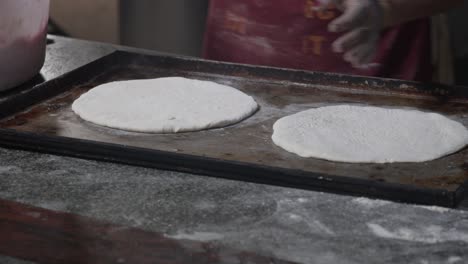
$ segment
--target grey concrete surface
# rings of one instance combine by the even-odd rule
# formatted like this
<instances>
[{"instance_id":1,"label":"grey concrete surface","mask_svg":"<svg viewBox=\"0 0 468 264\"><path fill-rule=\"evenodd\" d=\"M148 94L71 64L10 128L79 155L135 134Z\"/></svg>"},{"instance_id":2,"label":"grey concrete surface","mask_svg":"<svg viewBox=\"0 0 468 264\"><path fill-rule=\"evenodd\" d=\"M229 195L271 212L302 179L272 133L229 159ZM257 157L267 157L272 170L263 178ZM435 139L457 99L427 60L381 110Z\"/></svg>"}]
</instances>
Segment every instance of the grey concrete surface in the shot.
<instances>
[{"instance_id":1,"label":"grey concrete surface","mask_svg":"<svg viewBox=\"0 0 468 264\"><path fill-rule=\"evenodd\" d=\"M26 152L0 149L0 198L16 201L53 210L70 212L116 223L162 233L172 238L214 242L244 250L254 251L260 254L303 263L466 263L468 256L468 212L434 207L424 207L299 190L196 176L178 173Z\"/></svg>"}]
</instances>

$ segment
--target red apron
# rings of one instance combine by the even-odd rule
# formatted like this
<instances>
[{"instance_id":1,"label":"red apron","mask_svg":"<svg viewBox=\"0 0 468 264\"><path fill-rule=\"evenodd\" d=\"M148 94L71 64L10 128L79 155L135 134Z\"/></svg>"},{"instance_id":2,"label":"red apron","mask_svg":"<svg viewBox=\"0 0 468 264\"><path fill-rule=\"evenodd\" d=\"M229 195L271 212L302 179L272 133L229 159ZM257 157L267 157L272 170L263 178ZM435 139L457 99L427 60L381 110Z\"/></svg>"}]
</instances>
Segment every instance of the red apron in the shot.
<instances>
[{"instance_id":1,"label":"red apron","mask_svg":"<svg viewBox=\"0 0 468 264\"><path fill-rule=\"evenodd\" d=\"M355 69L342 59L342 54L337 54L332 51L331 45L340 35L328 32L327 27L330 21L340 15L339 11L334 9L318 12L313 9L316 4L314 0L211 0L203 51L204 57L208 59L232 62L319 71L359 75L384 77L409 80L428 81L432 79L431 51L430 40L430 23L428 18L414 21L385 30L382 34L377 54L373 61L381 65L366 71Z\"/></svg>"}]
</instances>

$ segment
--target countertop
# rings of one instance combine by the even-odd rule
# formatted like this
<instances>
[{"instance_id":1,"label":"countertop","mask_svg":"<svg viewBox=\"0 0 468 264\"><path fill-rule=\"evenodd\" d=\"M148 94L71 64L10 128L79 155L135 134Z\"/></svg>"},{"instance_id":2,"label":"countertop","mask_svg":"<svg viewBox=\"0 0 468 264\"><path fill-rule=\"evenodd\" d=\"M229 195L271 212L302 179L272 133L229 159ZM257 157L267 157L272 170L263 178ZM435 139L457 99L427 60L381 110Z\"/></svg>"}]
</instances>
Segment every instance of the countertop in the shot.
<instances>
[{"instance_id":1,"label":"countertop","mask_svg":"<svg viewBox=\"0 0 468 264\"><path fill-rule=\"evenodd\" d=\"M422 263L468 263L468 206L463 204L457 209L419 206L234 181L201 176L28 152L0 148L0 263L210 263ZM116 50L128 48L79 40L48 36L54 42L48 45L46 62L41 72L44 80L49 80Z\"/></svg>"}]
</instances>

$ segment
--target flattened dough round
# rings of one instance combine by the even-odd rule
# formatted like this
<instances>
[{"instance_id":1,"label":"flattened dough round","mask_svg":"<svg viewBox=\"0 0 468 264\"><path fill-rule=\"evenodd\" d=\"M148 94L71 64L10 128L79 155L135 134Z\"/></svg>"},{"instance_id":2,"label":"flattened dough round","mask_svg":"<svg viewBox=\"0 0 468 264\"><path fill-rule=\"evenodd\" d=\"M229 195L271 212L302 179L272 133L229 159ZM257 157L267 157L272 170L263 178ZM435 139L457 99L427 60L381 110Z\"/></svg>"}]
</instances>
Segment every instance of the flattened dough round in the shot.
<instances>
[{"instance_id":1,"label":"flattened dough round","mask_svg":"<svg viewBox=\"0 0 468 264\"><path fill-rule=\"evenodd\" d=\"M83 119L92 123L104 126L128 131L154 133L170 133L196 131L234 124L250 116L258 109L258 105L253 98L234 88L212 82L189 79L178 77L168 77L155 79L122 81L107 83L96 87L83 95L73 103L72 110Z\"/></svg>"},{"instance_id":2,"label":"flattened dough round","mask_svg":"<svg viewBox=\"0 0 468 264\"><path fill-rule=\"evenodd\" d=\"M436 159L458 151L468 144L468 131L462 124L435 113L428 113L415 110L391 109L363 106L339 105L312 109L282 118L274 124L274 132L272 138L275 144L288 151L303 157L313 157L332 161L356 163L423 162Z\"/></svg>"}]
</instances>

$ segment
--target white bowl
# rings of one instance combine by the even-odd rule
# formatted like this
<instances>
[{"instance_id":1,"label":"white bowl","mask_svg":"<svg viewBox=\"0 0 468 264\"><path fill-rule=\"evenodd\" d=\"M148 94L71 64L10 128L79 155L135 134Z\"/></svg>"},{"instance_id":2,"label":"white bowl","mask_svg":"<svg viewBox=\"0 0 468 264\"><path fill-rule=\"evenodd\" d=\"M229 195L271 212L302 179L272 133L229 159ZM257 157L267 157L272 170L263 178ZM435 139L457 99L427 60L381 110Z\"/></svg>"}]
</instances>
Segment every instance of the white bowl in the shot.
<instances>
[{"instance_id":1,"label":"white bowl","mask_svg":"<svg viewBox=\"0 0 468 264\"><path fill-rule=\"evenodd\" d=\"M43 65L45 57L46 41L47 25L49 13L49 0L0 0L0 92L20 85L38 74Z\"/></svg>"}]
</instances>

